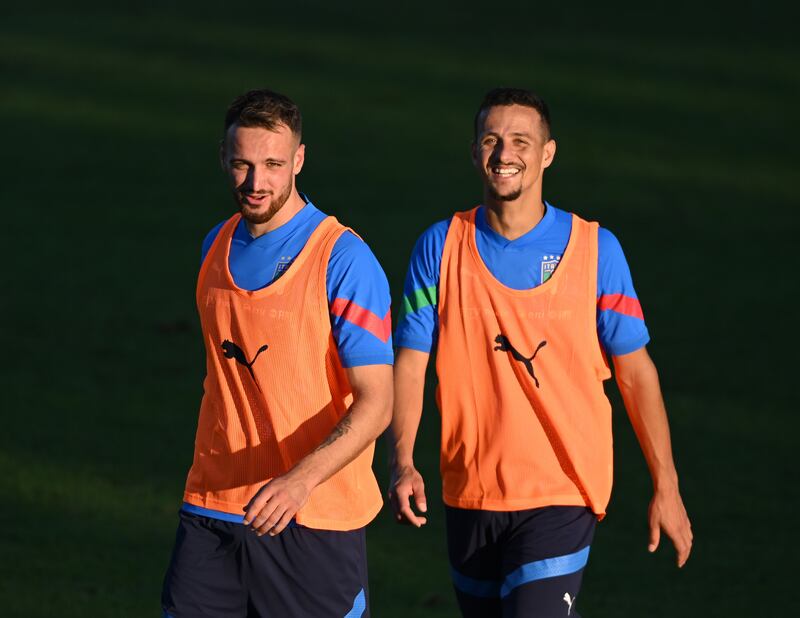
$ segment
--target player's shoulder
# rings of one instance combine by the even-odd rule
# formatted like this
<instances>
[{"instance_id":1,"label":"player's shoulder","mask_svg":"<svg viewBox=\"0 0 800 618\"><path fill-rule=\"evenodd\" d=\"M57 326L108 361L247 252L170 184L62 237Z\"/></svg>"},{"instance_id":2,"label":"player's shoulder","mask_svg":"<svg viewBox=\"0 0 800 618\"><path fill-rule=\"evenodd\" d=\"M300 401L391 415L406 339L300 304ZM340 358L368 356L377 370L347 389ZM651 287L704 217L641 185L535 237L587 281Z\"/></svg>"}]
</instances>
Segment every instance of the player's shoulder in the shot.
<instances>
[{"instance_id":1,"label":"player's shoulder","mask_svg":"<svg viewBox=\"0 0 800 618\"><path fill-rule=\"evenodd\" d=\"M622 253L621 245L615 234L598 222L583 218L580 214L573 215L588 222L598 224L598 251L601 257L604 255L609 255L614 256ZM556 221L560 223L567 221L572 221L573 213L555 208L556 216Z\"/></svg>"},{"instance_id":2,"label":"player's shoulder","mask_svg":"<svg viewBox=\"0 0 800 618\"><path fill-rule=\"evenodd\" d=\"M619 281L628 281L630 277L630 268L622 247L616 235L606 228L600 227L598 231L598 271L599 277L598 286L601 291L619 286Z\"/></svg>"},{"instance_id":3,"label":"player's shoulder","mask_svg":"<svg viewBox=\"0 0 800 618\"><path fill-rule=\"evenodd\" d=\"M420 236L420 238L431 238L441 236L446 236L453 218L453 215L438 221L429 226Z\"/></svg>"},{"instance_id":4,"label":"player's shoulder","mask_svg":"<svg viewBox=\"0 0 800 618\"><path fill-rule=\"evenodd\" d=\"M219 233L221 229L227 221L227 219L224 219L214 226L205 236L201 246L201 255L203 259L210 249L214 241Z\"/></svg>"},{"instance_id":5,"label":"player's shoulder","mask_svg":"<svg viewBox=\"0 0 800 618\"><path fill-rule=\"evenodd\" d=\"M617 252L622 250L621 245L616 235L607 228L602 226L598 227L598 246L600 251L613 252Z\"/></svg>"},{"instance_id":6,"label":"player's shoulder","mask_svg":"<svg viewBox=\"0 0 800 618\"><path fill-rule=\"evenodd\" d=\"M361 261L366 259L371 260L375 259L374 254L368 244L359 236L348 228L339 237L335 243L331 253L331 260L340 261L351 263Z\"/></svg>"},{"instance_id":7,"label":"player's shoulder","mask_svg":"<svg viewBox=\"0 0 800 618\"><path fill-rule=\"evenodd\" d=\"M616 235L609 229L598 222L597 240L598 242L598 258L600 263L601 269L605 266L613 266L617 264L626 264L626 259L621 244ZM571 225L573 214L572 212L554 208L556 216L556 228L565 224ZM573 215L591 223L596 223L589 219L585 219L578 214Z\"/></svg>"},{"instance_id":8,"label":"player's shoulder","mask_svg":"<svg viewBox=\"0 0 800 618\"><path fill-rule=\"evenodd\" d=\"M336 242L331 252L328 264L328 276L330 285L355 284L364 285L371 281L383 283L386 277L382 267L368 243L355 233L348 229L343 232Z\"/></svg>"},{"instance_id":9,"label":"player's shoulder","mask_svg":"<svg viewBox=\"0 0 800 618\"><path fill-rule=\"evenodd\" d=\"M436 222L424 230L417 239L415 247L415 253L420 252L429 253L432 251L441 253L450 227L453 216L444 219Z\"/></svg>"},{"instance_id":10,"label":"player's shoulder","mask_svg":"<svg viewBox=\"0 0 800 618\"><path fill-rule=\"evenodd\" d=\"M603 262L608 263L625 262L625 256L621 244L616 235L607 228L601 226L598 230L598 258Z\"/></svg>"}]
</instances>

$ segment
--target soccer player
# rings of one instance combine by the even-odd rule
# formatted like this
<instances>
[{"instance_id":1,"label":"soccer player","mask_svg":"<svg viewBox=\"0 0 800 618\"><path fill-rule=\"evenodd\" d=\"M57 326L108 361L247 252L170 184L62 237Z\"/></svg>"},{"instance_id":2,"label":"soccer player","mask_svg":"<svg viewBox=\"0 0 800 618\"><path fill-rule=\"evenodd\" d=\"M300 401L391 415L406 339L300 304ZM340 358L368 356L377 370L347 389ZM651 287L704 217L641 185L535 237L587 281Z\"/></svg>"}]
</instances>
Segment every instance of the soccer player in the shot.
<instances>
[{"instance_id":1,"label":"soccer player","mask_svg":"<svg viewBox=\"0 0 800 618\"><path fill-rule=\"evenodd\" d=\"M387 427L391 413L392 391L389 289L384 273L366 243L336 220L317 209L294 183L304 163L300 110L287 96L257 89L235 99L226 113L220 157L239 211L212 229L204 241L196 298L206 350L207 367L192 464L186 483L176 540L162 593L163 614L177 618L202 616L359 617L369 615L364 527L380 510L383 501L371 468L375 438Z\"/></svg>"},{"instance_id":2,"label":"soccer player","mask_svg":"<svg viewBox=\"0 0 800 618\"><path fill-rule=\"evenodd\" d=\"M413 448L421 415L425 372L430 352L435 348L442 430L440 459L451 575L463 616L577 616L576 602L597 519L604 517L612 485L611 409L602 384L610 375L607 359L610 355L626 407L652 475L655 491L649 508L650 552L657 548L662 530L674 541L678 567L687 561L692 541L690 524L679 492L666 415L656 370L644 346L650 339L620 245L611 232L542 201L543 172L553 161L557 146L550 133L550 117L546 104L530 91L503 88L489 91L475 116L472 159L484 185L482 205L430 226L419 238L410 261L400 319L395 334L396 345L392 480L389 493L397 520L419 526L425 524L426 501L423 479L414 466Z\"/></svg>"}]
</instances>

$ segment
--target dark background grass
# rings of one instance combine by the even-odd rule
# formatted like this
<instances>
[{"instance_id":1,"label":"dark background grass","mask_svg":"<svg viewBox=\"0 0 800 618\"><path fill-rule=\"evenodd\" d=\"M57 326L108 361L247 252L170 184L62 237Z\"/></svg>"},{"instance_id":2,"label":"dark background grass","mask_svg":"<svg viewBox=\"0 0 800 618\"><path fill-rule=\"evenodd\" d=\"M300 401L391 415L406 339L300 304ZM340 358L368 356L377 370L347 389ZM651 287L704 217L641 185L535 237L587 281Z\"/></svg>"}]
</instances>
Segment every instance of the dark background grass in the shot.
<instances>
[{"instance_id":1,"label":"dark background grass","mask_svg":"<svg viewBox=\"0 0 800 618\"><path fill-rule=\"evenodd\" d=\"M797 168L798 50L793 40L796 17L780 4L674 2L659 8L630 1L615 4L460 3L451 9L420 2L397 7L372 3L216 6L209 2L166 2L153 9L132 2L71 5L37 2L2 7L0 23L1 224L3 429L0 433L0 594L3 616L159 616L159 594L192 445L204 366L193 295L201 239L232 210L215 153L224 109L235 94L264 85L290 94L304 110L307 163L298 185L323 209L360 231L385 266L398 308L406 262L415 238L431 223L478 201L481 187L469 164L472 115L486 89L498 85L520 85L538 90L551 104L559 152L545 183L545 196L557 206L599 220L621 238L653 338L649 349L661 370L683 493L695 528L695 549L685 570L676 570L668 543L654 557L646 553L647 471L614 388L616 483L608 517L599 527L579 604L584 617L785 615L793 605L791 571L797 499L794 298L797 285ZM369 531L373 616L453 616L438 486L436 413L430 391L417 453L432 499L431 523L420 531L395 527L385 510ZM380 444L375 468L385 487L384 448Z\"/></svg>"}]
</instances>

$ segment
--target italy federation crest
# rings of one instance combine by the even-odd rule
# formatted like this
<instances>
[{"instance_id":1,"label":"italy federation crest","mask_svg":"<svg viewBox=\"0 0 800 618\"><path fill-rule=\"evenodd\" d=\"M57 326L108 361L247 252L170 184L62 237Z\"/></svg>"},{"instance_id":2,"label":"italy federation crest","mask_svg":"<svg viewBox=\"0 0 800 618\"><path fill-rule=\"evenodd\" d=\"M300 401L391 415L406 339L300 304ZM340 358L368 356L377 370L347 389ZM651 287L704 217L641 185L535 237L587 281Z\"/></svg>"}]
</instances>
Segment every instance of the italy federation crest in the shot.
<instances>
[{"instance_id":1,"label":"italy federation crest","mask_svg":"<svg viewBox=\"0 0 800 618\"><path fill-rule=\"evenodd\" d=\"M541 264L541 283L546 282L552 275L561 259L562 255L544 255Z\"/></svg>"},{"instance_id":2,"label":"italy federation crest","mask_svg":"<svg viewBox=\"0 0 800 618\"><path fill-rule=\"evenodd\" d=\"M273 282L280 278L289 268L293 261L293 257L289 256L281 256L281 257L276 266L275 272L272 280Z\"/></svg>"}]
</instances>

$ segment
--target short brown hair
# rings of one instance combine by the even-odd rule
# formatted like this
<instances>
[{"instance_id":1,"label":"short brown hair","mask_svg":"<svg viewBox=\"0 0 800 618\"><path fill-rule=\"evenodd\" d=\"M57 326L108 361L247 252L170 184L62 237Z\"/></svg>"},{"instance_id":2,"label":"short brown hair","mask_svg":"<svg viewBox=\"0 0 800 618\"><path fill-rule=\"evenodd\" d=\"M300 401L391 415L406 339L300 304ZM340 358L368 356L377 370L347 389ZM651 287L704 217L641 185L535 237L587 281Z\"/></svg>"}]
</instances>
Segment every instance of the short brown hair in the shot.
<instances>
[{"instance_id":1,"label":"short brown hair","mask_svg":"<svg viewBox=\"0 0 800 618\"><path fill-rule=\"evenodd\" d=\"M300 139L302 132L302 118L298 106L286 96L267 89L255 89L247 92L235 98L228 108L225 117L224 134L234 124L244 127L262 127L273 131L280 124L287 126Z\"/></svg>"},{"instance_id":2,"label":"short brown hair","mask_svg":"<svg viewBox=\"0 0 800 618\"><path fill-rule=\"evenodd\" d=\"M531 91L523 89L502 87L493 89L486 94L474 118L474 125L475 139L477 140L481 115L492 107L499 106L519 105L532 108L539 113L544 131L545 142L551 138L551 124L549 108L543 99Z\"/></svg>"}]
</instances>

